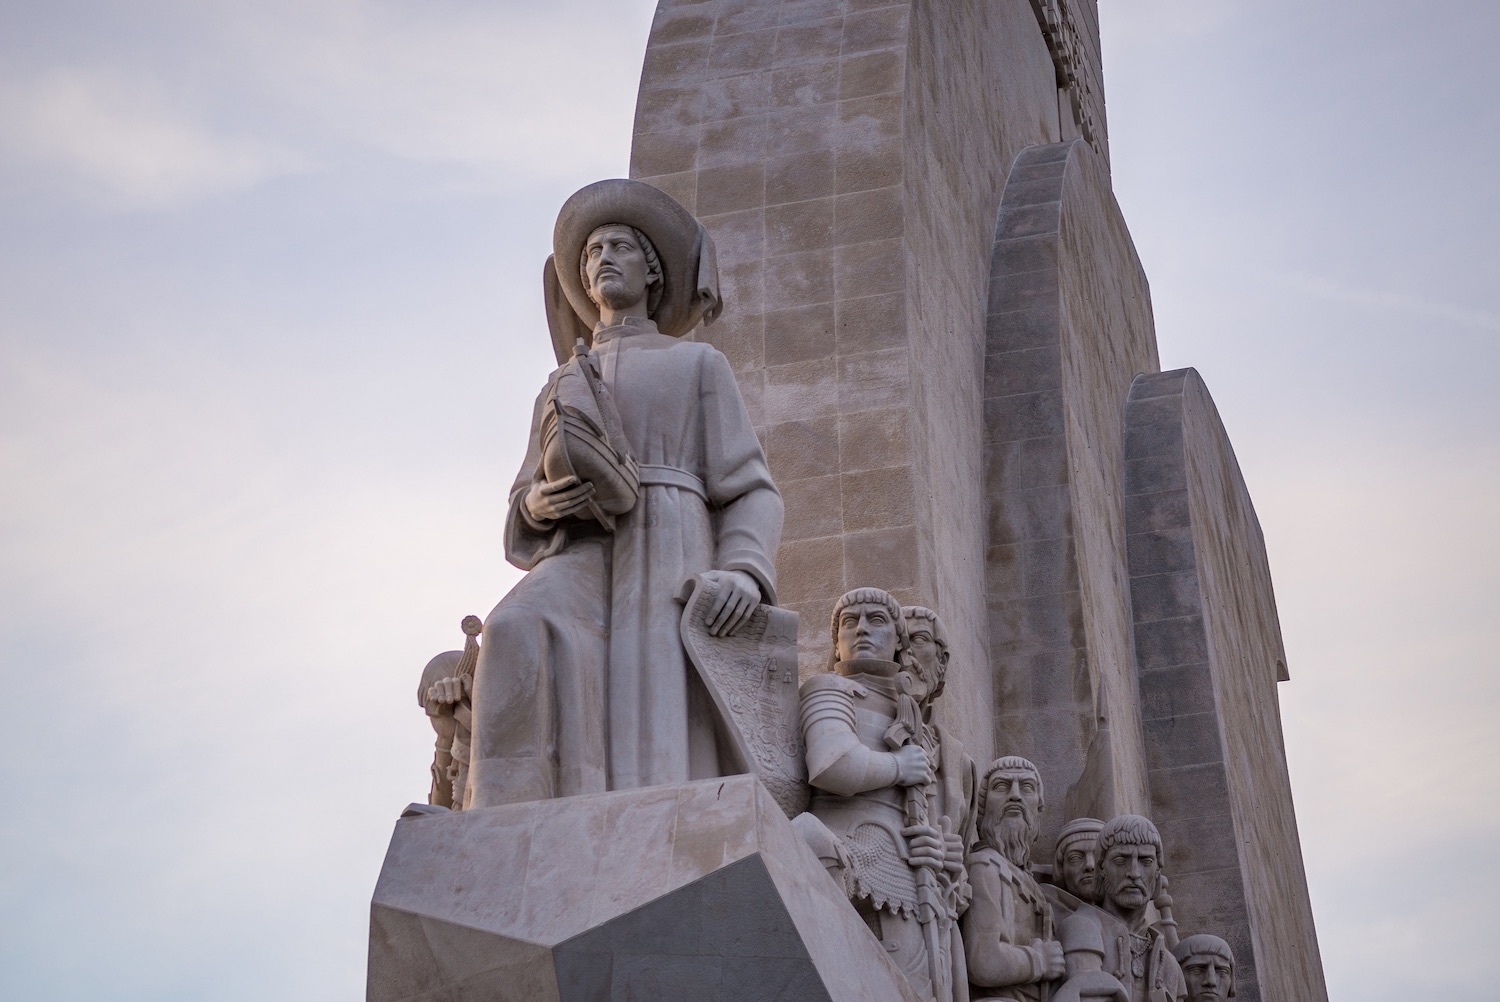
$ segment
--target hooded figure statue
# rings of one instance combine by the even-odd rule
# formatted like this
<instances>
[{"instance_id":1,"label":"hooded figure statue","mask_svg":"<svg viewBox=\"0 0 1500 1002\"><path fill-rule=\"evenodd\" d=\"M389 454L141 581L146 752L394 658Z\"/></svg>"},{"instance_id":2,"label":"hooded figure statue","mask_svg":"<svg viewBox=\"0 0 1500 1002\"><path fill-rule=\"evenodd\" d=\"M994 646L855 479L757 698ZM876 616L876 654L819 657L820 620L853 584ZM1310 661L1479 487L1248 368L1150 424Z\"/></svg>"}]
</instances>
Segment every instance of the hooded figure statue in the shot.
<instances>
[{"instance_id":1,"label":"hooded figure statue","mask_svg":"<svg viewBox=\"0 0 1500 1002\"><path fill-rule=\"evenodd\" d=\"M697 220L670 196L642 182L617 179L590 184L569 198L559 214L544 277L549 323L559 364L536 402L526 458L510 494L505 534L506 558L529 573L488 615L473 688L473 735L468 790L460 806L482 806L672 783L744 771L744 763L723 761L723 723L704 684L685 659L676 597L685 580L698 573L718 588L707 624L717 636L734 633L760 602L775 603L774 560L784 510L728 362L715 347L680 338L721 311L712 241Z\"/></svg>"}]
</instances>

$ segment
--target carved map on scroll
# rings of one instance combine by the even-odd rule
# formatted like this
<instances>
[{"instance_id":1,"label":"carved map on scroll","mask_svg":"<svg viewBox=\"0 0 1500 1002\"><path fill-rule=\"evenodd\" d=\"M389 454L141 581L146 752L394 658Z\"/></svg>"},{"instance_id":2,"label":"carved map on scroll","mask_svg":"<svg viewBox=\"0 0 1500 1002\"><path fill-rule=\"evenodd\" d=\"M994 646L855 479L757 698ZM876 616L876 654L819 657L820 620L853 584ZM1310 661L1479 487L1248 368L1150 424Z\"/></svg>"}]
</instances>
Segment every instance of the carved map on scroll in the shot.
<instances>
[{"instance_id":1,"label":"carved map on scroll","mask_svg":"<svg viewBox=\"0 0 1500 1002\"><path fill-rule=\"evenodd\" d=\"M1085 35L1079 29L1069 0L1030 0L1052 57L1059 90L1065 91L1082 136L1102 156L1108 156L1100 141L1100 124L1096 119L1096 109L1101 106L1098 68L1094 55L1084 41Z\"/></svg>"},{"instance_id":2,"label":"carved map on scroll","mask_svg":"<svg viewBox=\"0 0 1500 1002\"><path fill-rule=\"evenodd\" d=\"M709 633L704 618L717 590L695 575L683 587L684 612L680 629L684 646L725 720L746 768L761 780L790 819L806 809L809 797L803 740L799 720L799 684L797 658L797 612L761 604L733 636L717 637Z\"/></svg>"}]
</instances>

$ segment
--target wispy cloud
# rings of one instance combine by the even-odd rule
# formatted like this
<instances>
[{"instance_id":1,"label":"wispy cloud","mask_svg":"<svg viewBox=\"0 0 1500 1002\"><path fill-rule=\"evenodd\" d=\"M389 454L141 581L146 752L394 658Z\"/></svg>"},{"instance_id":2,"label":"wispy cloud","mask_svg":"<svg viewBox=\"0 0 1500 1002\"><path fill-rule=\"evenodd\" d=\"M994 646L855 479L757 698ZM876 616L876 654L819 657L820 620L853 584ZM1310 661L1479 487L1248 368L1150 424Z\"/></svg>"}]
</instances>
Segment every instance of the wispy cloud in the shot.
<instances>
[{"instance_id":1,"label":"wispy cloud","mask_svg":"<svg viewBox=\"0 0 1500 1002\"><path fill-rule=\"evenodd\" d=\"M218 131L170 102L151 80L82 69L54 69L36 77L0 84L0 119L6 123L0 142L20 164L29 166L32 182L64 186L89 203L117 209L148 209L189 202L211 195L250 188L270 178L307 169L307 158L282 146L253 136Z\"/></svg>"},{"instance_id":2,"label":"wispy cloud","mask_svg":"<svg viewBox=\"0 0 1500 1002\"><path fill-rule=\"evenodd\" d=\"M1430 300L1398 292L1350 286L1312 275L1277 275L1270 278L1277 285L1327 301L1350 305L1373 311L1395 311L1481 330L1500 331L1500 314L1486 310L1469 308L1455 304Z\"/></svg>"}]
</instances>

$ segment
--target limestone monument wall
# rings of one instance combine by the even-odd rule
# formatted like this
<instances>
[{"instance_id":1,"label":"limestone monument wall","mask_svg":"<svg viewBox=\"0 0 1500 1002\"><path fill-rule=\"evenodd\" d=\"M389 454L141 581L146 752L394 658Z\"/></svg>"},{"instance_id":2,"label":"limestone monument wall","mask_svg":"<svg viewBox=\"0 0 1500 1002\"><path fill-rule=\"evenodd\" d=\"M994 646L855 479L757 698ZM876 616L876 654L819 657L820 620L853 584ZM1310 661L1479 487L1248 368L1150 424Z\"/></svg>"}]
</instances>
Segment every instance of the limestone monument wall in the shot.
<instances>
[{"instance_id":1,"label":"limestone monument wall","mask_svg":"<svg viewBox=\"0 0 1500 1002\"><path fill-rule=\"evenodd\" d=\"M672 602L642 648L589 647L599 628L621 635L613 607L578 613L583 640L528 656L517 640L573 593L557 589L545 609L500 605L464 649L433 660L419 697L437 732L433 794L399 821L371 908L370 1000L529 998L917 998L964 998L959 923L974 891L994 915L1052 916L1070 924L1047 949L1028 931L1022 982L987 971L983 985L1024 992L1120 980L1163 997L1188 998L1170 950L1168 904L1181 934L1219 935L1233 952L1239 1002L1326 1000L1282 742L1276 685L1288 678L1263 538L1225 430L1195 371L1160 373L1148 282L1111 189L1096 0L661 0L650 35L635 118L631 176L587 188L625 191L677 221L647 238L623 201L556 250L546 273L551 331L589 333L606 300L572 286L611 253L635 276L630 310L597 329L603 357L620 338L717 360L656 331L660 297L691 299L715 324L686 334L717 346L733 368L703 400L742 396L782 500L778 503L737 405L733 410L762 494L757 576L700 562L698 586L750 617L759 595L801 616L705 659L750 681L733 692L705 673L706 698L669 714L664 691L685 680L659 670L643 700L617 699L590 725L538 710L536 747L494 750L526 704L505 686L516 677L586 715L600 709L575 677L610 686L678 640ZM671 724L710 723L709 702L793 777L791 799L744 748L735 762L758 776L699 770L691 728L648 777L591 750L599 731L654 738L641 706ZM540 571L613 573L602 554L630 551L612 527L562 525L589 487L548 473L518 497ZM1089 818L1143 859L1156 821L1171 889L1091 891L1048 871L1063 823ZM634 467L643 490L698 490L688 510L720 523L739 501L712 504L689 455ZM572 360L599 411L605 446L620 369ZM1025 823L1023 852L1001 848L982 818L993 772L1001 785L988 802ZM835 600L859 586L838 630L886 632L878 657L827 634ZM803 678L825 671L831 650L862 682L824 676L804 689L793 721L792 633ZM883 842L849 819L885 796ZM936 609L920 646L901 605ZM1126 954L1126 916L1154 959ZM530 769L543 778L517 795L505 783ZM774 589L765 565L780 522ZM695 634L709 648L722 639L705 620Z\"/></svg>"},{"instance_id":2,"label":"limestone monument wall","mask_svg":"<svg viewBox=\"0 0 1500 1002\"><path fill-rule=\"evenodd\" d=\"M987 343L986 409L988 522L987 591L1000 751L1025 755L1039 765L1050 788L1059 794L1077 785L1077 793L1051 823L1054 830L1072 816L1147 812L1146 771L1135 682L1121 489L1124 398L1136 374L1158 369L1148 287L1100 158L1085 141L1030 147L1016 159L1005 189L994 244Z\"/></svg>"},{"instance_id":3,"label":"limestone monument wall","mask_svg":"<svg viewBox=\"0 0 1500 1002\"><path fill-rule=\"evenodd\" d=\"M1185 930L1212 929L1235 949L1238 996L1271 999L1326 997L1282 744L1277 683L1289 678L1262 534L1225 430L1201 377L1190 369L1137 377L1126 410L1126 516L1137 655L1150 770L1151 813L1161 829L1180 922Z\"/></svg>"},{"instance_id":4,"label":"limestone monument wall","mask_svg":"<svg viewBox=\"0 0 1500 1002\"><path fill-rule=\"evenodd\" d=\"M1323 997L1271 682L1218 669L1213 723L1225 753L1219 800L1201 810L1175 750L1200 719L1161 718L1162 682L1151 675L1153 601L1126 546L1141 502L1126 484L1137 468L1125 419L1133 379L1159 370L1148 283L1111 190L1096 5L1093 1L661 0L653 27L638 102L631 174L665 189L698 214L717 241L730 314L704 337L730 356L788 510L778 565L782 603L803 614L801 672L825 667L827 609L845 589L870 582L942 611L954 644L946 716L976 755L1022 753L1040 765L1054 804L1036 856L1046 859L1055 830L1071 816L1137 812L1161 817L1187 928L1194 921L1235 928L1248 958L1241 998L1256 998L1257 984L1302 987L1278 997ZM1268 583L1241 582L1232 561L1203 578L1226 665L1255 645L1280 649ZM1267 815L1277 835L1228 859L1207 832ZM1220 492L1201 506L1237 501L1236 526L1254 523L1248 495ZM1288 900L1301 918L1285 926L1273 918Z\"/></svg>"},{"instance_id":5,"label":"limestone monument wall","mask_svg":"<svg viewBox=\"0 0 1500 1002\"><path fill-rule=\"evenodd\" d=\"M945 2L663 0L653 26L638 101L631 174L667 190L700 216L718 244L725 293L736 309L706 337L731 358L789 512L778 562L782 603L821 623L838 594L861 583L879 582L903 600L940 606L954 639L954 678L965 698L950 699L954 727L981 756L993 745L993 693L981 666L989 664L983 559L973 545L985 515L982 430L985 315L993 224L1009 163L1027 146L1058 141L1064 134L1052 49L1029 0L952 0ZM803 673L822 667L823 640L816 629L803 634Z\"/></svg>"}]
</instances>

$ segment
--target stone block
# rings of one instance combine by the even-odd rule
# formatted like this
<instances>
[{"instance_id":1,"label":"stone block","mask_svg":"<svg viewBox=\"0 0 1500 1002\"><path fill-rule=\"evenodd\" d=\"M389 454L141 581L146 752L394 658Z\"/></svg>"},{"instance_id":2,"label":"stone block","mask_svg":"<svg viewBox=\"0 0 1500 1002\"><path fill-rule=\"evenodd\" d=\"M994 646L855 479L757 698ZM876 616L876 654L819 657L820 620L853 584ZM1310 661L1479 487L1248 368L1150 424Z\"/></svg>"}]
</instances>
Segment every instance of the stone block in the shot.
<instances>
[{"instance_id":1,"label":"stone block","mask_svg":"<svg viewBox=\"0 0 1500 1002\"><path fill-rule=\"evenodd\" d=\"M771 81L765 74L747 74L706 81L699 86L700 102L700 120L706 122L715 122L768 113L773 108Z\"/></svg>"},{"instance_id":2,"label":"stone block","mask_svg":"<svg viewBox=\"0 0 1500 1002\"><path fill-rule=\"evenodd\" d=\"M823 538L783 542L778 550L777 560L780 582L778 599L791 607L804 602L835 597L842 594L844 576L843 539L842 535Z\"/></svg>"},{"instance_id":3,"label":"stone block","mask_svg":"<svg viewBox=\"0 0 1500 1002\"><path fill-rule=\"evenodd\" d=\"M891 466L909 461L912 448L910 426L911 416L906 408L892 407L841 415L839 419L839 468L847 473Z\"/></svg>"},{"instance_id":4,"label":"stone block","mask_svg":"<svg viewBox=\"0 0 1500 1002\"><path fill-rule=\"evenodd\" d=\"M844 20L841 52L847 57L867 52L892 49L904 42L908 19L908 11L905 4L895 4L884 8L850 14Z\"/></svg>"},{"instance_id":5,"label":"stone block","mask_svg":"<svg viewBox=\"0 0 1500 1002\"><path fill-rule=\"evenodd\" d=\"M1208 664L1202 663L1140 671L1139 676L1143 720L1148 726L1151 720L1188 714L1216 712L1215 698Z\"/></svg>"},{"instance_id":6,"label":"stone block","mask_svg":"<svg viewBox=\"0 0 1500 1002\"><path fill-rule=\"evenodd\" d=\"M844 506L841 494L841 477L836 474L795 480L786 480L779 484L786 510L782 539L788 543L800 540L839 535L844 529Z\"/></svg>"},{"instance_id":7,"label":"stone block","mask_svg":"<svg viewBox=\"0 0 1500 1002\"><path fill-rule=\"evenodd\" d=\"M901 527L845 533L844 539L844 589L867 586L880 587L893 593L910 588L917 582L918 536L915 524Z\"/></svg>"},{"instance_id":8,"label":"stone block","mask_svg":"<svg viewBox=\"0 0 1500 1002\"><path fill-rule=\"evenodd\" d=\"M839 354L854 354L865 351L899 347L905 344L906 338L905 296L898 292L852 299L841 299L836 304L836 349Z\"/></svg>"},{"instance_id":9,"label":"stone block","mask_svg":"<svg viewBox=\"0 0 1500 1002\"><path fill-rule=\"evenodd\" d=\"M765 260L765 290L767 301L784 307L799 306L834 300L834 283L829 252L815 250L783 255Z\"/></svg>"},{"instance_id":10,"label":"stone block","mask_svg":"<svg viewBox=\"0 0 1500 1002\"><path fill-rule=\"evenodd\" d=\"M874 95L899 92L903 81L903 64L899 53L894 51L877 51L859 55L848 56L841 60L838 93L839 99L850 99Z\"/></svg>"},{"instance_id":11,"label":"stone block","mask_svg":"<svg viewBox=\"0 0 1500 1002\"><path fill-rule=\"evenodd\" d=\"M824 475L839 468L839 440L838 419L832 416L817 419L788 421L769 427L761 436L769 461L788 480Z\"/></svg>"},{"instance_id":12,"label":"stone block","mask_svg":"<svg viewBox=\"0 0 1500 1002\"><path fill-rule=\"evenodd\" d=\"M840 55L842 28L841 19L833 18L785 26L778 32L773 52L776 64L784 66L835 59Z\"/></svg>"},{"instance_id":13,"label":"stone block","mask_svg":"<svg viewBox=\"0 0 1500 1002\"><path fill-rule=\"evenodd\" d=\"M831 303L819 303L812 305L768 312L765 318L765 359L767 364L775 365L818 360L830 361L835 353L835 306Z\"/></svg>"},{"instance_id":14,"label":"stone block","mask_svg":"<svg viewBox=\"0 0 1500 1002\"><path fill-rule=\"evenodd\" d=\"M833 152L829 150L821 149L786 155L785 151L778 151L764 161L766 177L766 204L771 205L785 202L802 201L835 193Z\"/></svg>"},{"instance_id":15,"label":"stone block","mask_svg":"<svg viewBox=\"0 0 1500 1002\"><path fill-rule=\"evenodd\" d=\"M904 347L839 357L837 366L838 382L838 407L843 414L851 414L867 410L876 410L904 404L908 396L910 381L910 354Z\"/></svg>"},{"instance_id":16,"label":"stone block","mask_svg":"<svg viewBox=\"0 0 1500 1002\"><path fill-rule=\"evenodd\" d=\"M769 129L768 136L772 149L784 154L819 150L825 148L830 134L837 124L836 107L831 104L778 108L768 118Z\"/></svg>"},{"instance_id":17,"label":"stone block","mask_svg":"<svg viewBox=\"0 0 1500 1002\"><path fill-rule=\"evenodd\" d=\"M836 101L840 94L839 78L840 64L837 59L829 59L821 62L801 64L773 71L771 81L773 106L780 108L823 104Z\"/></svg>"},{"instance_id":18,"label":"stone block","mask_svg":"<svg viewBox=\"0 0 1500 1002\"><path fill-rule=\"evenodd\" d=\"M910 468L903 465L843 474L842 481L843 530L849 532L911 524L915 522L918 512ZM930 498L923 497L924 504L930 502Z\"/></svg>"},{"instance_id":19,"label":"stone block","mask_svg":"<svg viewBox=\"0 0 1500 1002\"><path fill-rule=\"evenodd\" d=\"M763 204L765 178L763 164L751 163L708 169L698 172L697 189L697 213L700 217L717 215L758 208Z\"/></svg>"},{"instance_id":20,"label":"stone block","mask_svg":"<svg viewBox=\"0 0 1500 1002\"><path fill-rule=\"evenodd\" d=\"M987 443L986 454L989 461L986 472L987 495L993 498L1004 492L1033 490L1037 488L1067 486L1069 470L1066 439L1060 435L1049 437L1028 438L1017 441Z\"/></svg>"},{"instance_id":21,"label":"stone block","mask_svg":"<svg viewBox=\"0 0 1500 1002\"><path fill-rule=\"evenodd\" d=\"M770 206L765 210L765 239L766 253L771 256L829 248L833 245L835 228L834 199L830 197Z\"/></svg>"},{"instance_id":22,"label":"stone block","mask_svg":"<svg viewBox=\"0 0 1500 1002\"><path fill-rule=\"evenodd\" d=\"M1189 569L1132 578L1132 613L1138 623L1202 615L1203 610L1196 570Z\"/></svg>"},{"instance_id":23,"label":"stone block","mask_svg":"<svg viewBox=\"0 0 1500 1002\"><path fill-rule=\"evenodd\" d=\"M367 998L373 1002L592 1002L599 999L916 1001L899 972L758 779L744 776L407 819L398 822L373 900Z\"/></svg>"},{"instance_id":24,"label":"stone block","mask_svg":"<svg viewBox=\"0 0 1500 1002\"><path fill-rule=\"evenodd\" d=\"M864 242L899 238L902 230L902 205L900 188L893 187L859 192L838 196L834 204L834 221L833 242L839 245L859 244Z\"/></svg>"}]
</instances>

